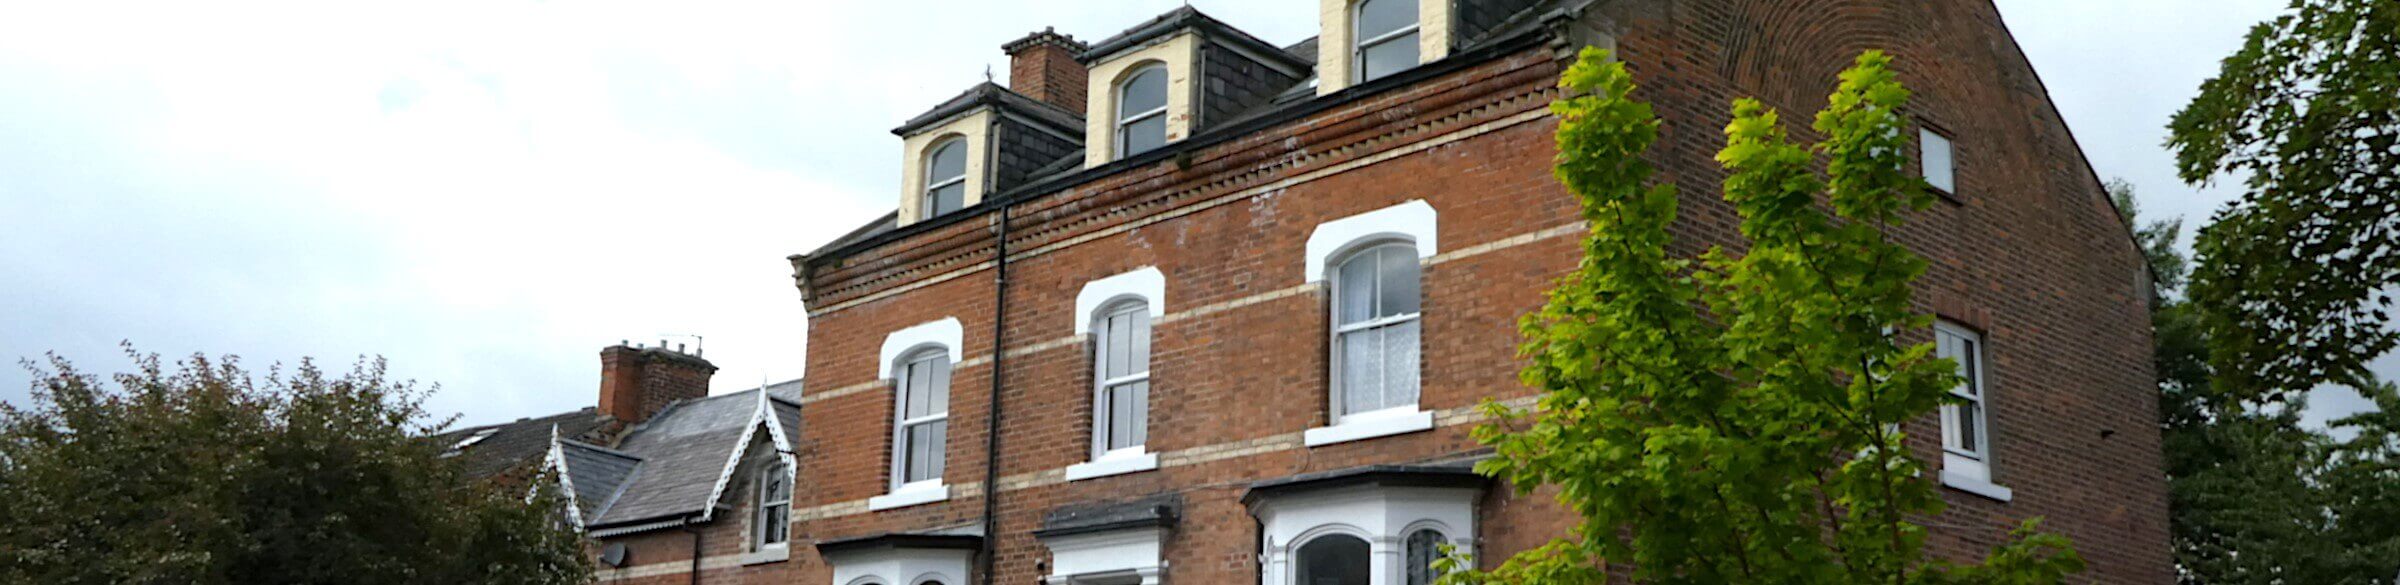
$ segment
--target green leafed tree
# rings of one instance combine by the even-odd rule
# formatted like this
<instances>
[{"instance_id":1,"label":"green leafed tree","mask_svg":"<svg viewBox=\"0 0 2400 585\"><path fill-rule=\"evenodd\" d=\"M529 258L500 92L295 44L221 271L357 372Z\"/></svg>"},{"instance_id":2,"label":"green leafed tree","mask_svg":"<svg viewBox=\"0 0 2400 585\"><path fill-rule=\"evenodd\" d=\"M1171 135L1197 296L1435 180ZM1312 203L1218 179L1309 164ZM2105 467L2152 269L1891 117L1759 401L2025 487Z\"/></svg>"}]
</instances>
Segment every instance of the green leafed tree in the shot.
<instances>
[{"instance_id":1,"label":"green leafed tree","mask_svg":"<svg viewBox=\"0 0 2400 585\"><path fill-rule=\"evenodd\" d=\"M331 376L308 363L256 379L233 358L194 357L168 368L158 358L131 353L137 368L105 381L53 356L47 368L35 367L35 399L24 408L0 406L0 582L66 584L302 584L453 583L566 584L590 581L580 537L562 525L548 490L505 489L470 481L442 451L447 447L424 440L422 391L386 379L382 361L362 362L345 375Z\"/></svg>"},{"instance_id":2,"label":"green leafed tree","mask_svg":"<svg viewBox=\"0 0 2400 585\"><path fill-rule=\"evenodd\" d=\"M2274 400L2365 374L2367 364L2400 341L2388 318L2400 276L2400 3L2389 0L2293 0L2287 13L2258 27L2171 123L2169 144L2176 152L2181 178L2196 184L2227 174L2244 180L2242 193L2199 234L2192 300L2205 307L2218 383L2239 395Z\"/></svg>"},{"instance_id":3,"label":"green leafed tree","mask_svg":"<svg viewBox=\"0 0 2400 585\"><path fill-rule=\"evenodd\" d=\"M2021 526L2014 541L1975 565L1928 559L1921 520L1944 506L1924 464L1907 449L1900 423L1930 415L1960 380L1956 363L1934 356L1928 315L1911 311L1911 285L1928 263L1891 238L1891 230L1933 202L1921 179L1907 172L1909 142L1899 110L1909 97L1879 52L1866 53L1846 72L1812 128L1825 139L1811 148L1789 142L1778 113L1752 100L1738 101L1719 160L1728 170L1723 196L1739 210L1746 250L1714 249L1694 259L1669 254L1678 201L1674 186L1655 183L1644 154L1658 136L1651 107L1630 97L1634 81L1605 51L1588 50L1560 81L1569 96L1552 104L1558 119L1556 176L1580 202L1590 227L1578 270L1557 282L1542 310L1523 320L1523 381L1543 392L1531 413L1485 405L1501 422L1481 427L1475 436L1498 453L1478 467L1526 492L1547 485L1582 522L1566 537L1508 559L1492 572L1455 571L1451 583L1598 583L1617 577L1656 583L2052 583L2083 566L2065 538Z\"/></svg>"}]
</instances>

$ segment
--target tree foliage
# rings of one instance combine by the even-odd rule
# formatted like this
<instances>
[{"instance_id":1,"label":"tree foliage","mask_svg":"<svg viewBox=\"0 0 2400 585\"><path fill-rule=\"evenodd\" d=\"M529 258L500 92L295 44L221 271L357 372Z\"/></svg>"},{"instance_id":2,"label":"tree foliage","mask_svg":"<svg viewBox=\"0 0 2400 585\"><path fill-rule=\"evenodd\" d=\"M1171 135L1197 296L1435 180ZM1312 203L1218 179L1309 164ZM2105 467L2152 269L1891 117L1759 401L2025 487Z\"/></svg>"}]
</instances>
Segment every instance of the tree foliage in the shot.
<instances>
[{"instance_id":1,"label":"tree foliage","mask_svg":"<svg viewBox=\"0 0 2400 585\"><path fill-rule=\"evenodd\" d=\"M2223 174L2245 177L2244 192L2200 233L2192 297L2206 307L2218 382L2243 395L2278 399L2365 374L2367 362L2391 350L2400 338L2387 323L2396 283L2400 281L2400 3L2384 0L2293 0L2289 13L2257 26L2194 100L2171 120L2169 146L2175 149L2181 178L2197 184Z\"/></svg>"},{"instance_id":2,"label":"tree foliage","mask_svg":"<svg viewBox=\"0 0 2400 585\"><path fill-rule=\"evenodd\" d=\"M590 574L579 537L561 526L549 496L479 484L463 476L454 460L440 457L446 446L424 440L422 393L409 384L387 381L381 360L362 362L344 376L331 376L308 363L255 380L234 358L192 357L170 369L155 356L129 352L138 368L113 376L113 388L54 355L47 370L36 367L34 402L25 410L0 403L0 501L8 504L0 529L0 582L74 584L395 583L584 583Z\"/></svg>"},{"instance_id":3,"label":"tree foliage","mask_svg":"<svg viewBox=\"0 0 2400 585\"><path fill-rule=\"evenodd\" d=\"M2213 379L2201 307L2177 295L2186 258L2173 246L2180 220L2142 221L2131 185L2112 181L2110 191L2152 264L2160 292L2153 304L2155 370L2160 388L2162 437L2170 482L2171 530L2180 583L2196 584L2304 583L2349 584L2391 583L2400 573L2400 485L2393 430L2400 427L2391 387L2366 379L2348 382L2384 407L2332 423L2356 438L2342 442L2300 421L2308 402L2303 394L2272 403L2223 392Z\"/></svg>"},{"instance_id":4,"label":"tree foliage","mask_svg":"<svg viewBox=\"0 0 2400 585\"><path fill-rule=\"evenodd\" d=\"M1926 468L1906 447L1900 423L1932 413L1959 381L1956 364L1934 356L1926 334L1931 317L1911 311L1911 285L1927 265L1888 233L1933 201L1920 179L1906 171L1909 145L1899 109L1909 97L1878 52L1861 55L1812 127L1824 140L1811 148L1789 143L1777 112L1753 100L1738 101L1719 160L1729 171L1723 194L1739 210L1747 251L1712 250L1695 259L1669 255L1678 199L1673 185L1655 184L1644 153L1657 138L1658 123L1648 105L1630 98L1632 77L1602 51L1588 50L1560 81L1571 97L1555 102L1558 178L1580 201L1590 228L1578 270L1558 281L1543 309L1523 320L1523 381L1543 392L1531 414L1487 402L1485 409L1502 420L1475 433L1498 454L1478 467L1526 491L1548 485L1582 521L1569 537L1513 557L1492 573L1453 572L1452 582L1607 582L1614 568L1643 583L2049 583L2082 568L2065 538L2035 532L2031 522L1982 564L1961 566L1925 558L1925 529L1912 521L1943 508Z\"/></svg>"}]
</instances>

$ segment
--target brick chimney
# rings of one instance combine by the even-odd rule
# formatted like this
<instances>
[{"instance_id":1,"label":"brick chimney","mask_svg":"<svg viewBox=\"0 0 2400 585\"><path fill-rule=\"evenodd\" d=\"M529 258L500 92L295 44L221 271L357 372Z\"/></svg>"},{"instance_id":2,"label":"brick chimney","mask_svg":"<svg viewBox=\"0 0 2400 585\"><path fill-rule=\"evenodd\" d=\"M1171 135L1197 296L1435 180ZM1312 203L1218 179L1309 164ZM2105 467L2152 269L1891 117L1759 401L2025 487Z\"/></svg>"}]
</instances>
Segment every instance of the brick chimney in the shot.
<instances>
[{"instance_id":1,"label":"brick chimney","mask_svg":"<svg viewBox=\"0 0 2400 585\"><path fill-rule=\"evenodd\" d=\"M627 424L642 422L677 400L697 399L707 396L710 378L718 368L699 356L665 348L663 341L660 348L642 348L621 344L603 349L601 353L602 375L598 405L599 412Z\"/></svg>"},{"instance_id":2,"label":"brick chimney","mask_svg":"<svg viewBox=\"0 0 2400 585\"><path fill-rule=\"evenodd\" d=\"M1003 49L1012 59L1010 75L1011 89L1018 93L1080 115L1086 111L1087 92L1089 71L1077 58L1087 48L1086 44L1046 28L1004 45Z\"/></svg>"}]
</instances>

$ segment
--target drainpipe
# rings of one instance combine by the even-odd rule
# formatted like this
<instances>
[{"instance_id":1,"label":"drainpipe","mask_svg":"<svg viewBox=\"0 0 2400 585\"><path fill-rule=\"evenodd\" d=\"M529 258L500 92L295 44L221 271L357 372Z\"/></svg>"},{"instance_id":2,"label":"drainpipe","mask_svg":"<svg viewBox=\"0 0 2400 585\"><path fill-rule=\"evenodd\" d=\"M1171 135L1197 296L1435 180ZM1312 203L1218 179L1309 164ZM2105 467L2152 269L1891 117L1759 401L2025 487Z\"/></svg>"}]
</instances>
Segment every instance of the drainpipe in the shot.
<instances>
[{"instance_id":1,"label":"drainpipe","mask_svg":"<svg viewBox=\"0 0 2400 585\"><path fill-rule=\"evenodd\" d=\"M682 528L692 535L692 557L689 581L690 585L699 585L701 581L701 576L703 545L703 531L694 527L691 523L690 518L686 517L683 521Z\"/></svg>"},{"instance_id":2,"label":"drainpipe","mask_svg":"<svg viewBox=\"0 0 2400 585\"><path fill-rule=\"evenodd\" d=\"M981 566L984 585L996 584L995 566L997 533L996 526L996 505L1000 438L1003 361L1005 354L1004 338L1007 306L1008 234L1009 202L1001 202L996 213L998 220L995 251L995 310L992 341L991 379L987 423L986 470L983 488L983 537Z\"/></svg>"}]
</instances>

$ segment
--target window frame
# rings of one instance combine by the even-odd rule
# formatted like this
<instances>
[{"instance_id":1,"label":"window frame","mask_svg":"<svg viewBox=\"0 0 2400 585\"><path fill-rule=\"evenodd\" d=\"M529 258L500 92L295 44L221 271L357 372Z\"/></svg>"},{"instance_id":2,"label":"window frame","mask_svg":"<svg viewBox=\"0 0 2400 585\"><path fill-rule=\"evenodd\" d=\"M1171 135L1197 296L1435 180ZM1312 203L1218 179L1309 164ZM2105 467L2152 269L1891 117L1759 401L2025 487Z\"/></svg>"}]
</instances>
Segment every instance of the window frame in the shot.
<instances>
[{"instance_id":1,"label":"window frame","mask_svg":"<svg viewBox=\"0 0 2400 585\"><path fill-rule=\"evenodd\" d=\"M1350 54L1351 66L1350 81L1355 84L1369 82L1381 77L1368 77L1366 54L1368 50L1395 41L1401 37L1417 35L1422 30L1424 17L1421 5L1417 10L1418 14L1414 23L1370 38L1364 36L1365 9L1368 3L1376 0L1355 0L1349 8L1351 41ZM1417 63L1411 67L1422 65L1424 57L1420 46ZM1381 0L1395 2L1412 2L1416 0Z\"/></svg>"},{"instance_id":2,"label":"window frame","mask_svg":"<svg viewBox=\"0 0 2400 585\"><path fill-rule=\"evenodd\" d=\"M892 453L890 476L891 491L895 493L922 488L928 488L942 485L945 468L935 468L930 478L912 481L908 478L909 456L908 432L916 427L939 423L945 425L943 438L936 448L945 451L936 459L946 464L948 400L936 404L940 410L918 417L907 417L907 395L913 367L920 363L926 363L930 372L933 363L949 361L947 348L936 346L924 346L903 353L896 366L892 436L890 444ZM938 382L948 388L956 363L945 363ZM931 385L937 380L928 380L928 398L933 394Z\"/></svg>"},{"instance_id":3,"label":"window frame","mask_svg":"<svg viewBox=\"0 0 2400 585\"><path fill-rule=\"evenodd\" d=\"M1129 127L1156 117L1161 123L1160 145L1164 146L1166 137L1165 118L1173 100L1163 99L1157 108L1129 114L1125 110L1126 96L1132 88L1134 82L1153 72L1160 74L1161 98L1168 98L1172 85L1166 63L1156 61L1134 66L1127 71L1113 90L1113 129L1112 160L1120 160L1149 151L1133 152L1129 150Z\"/></svg>"},{"instance_id":4,"label":"window frame","mask_svg":"<svg viewBox=\"0 0 2400 585\"><path fill-rule=\"evenodd\" d=\"M1990 440L1989 389L1987 378L1989 350L1981 333L1966 326L1948 321L1938 321L1935 326L1937 354L1959 360L1962 382L1948 390L1950 396L1965 400L1967 404L1946 402L1940 407L1939 422L1941 429L1945 471L1987 482L1991 480L1992 448ZM1972 414L1972 447L1962 446L1963 436L1959 421Z\"/></svg>"},{"instance_id":5,"label":"window frame","mask_svg":"<svg viewBox=\"0 0 2400 585\"><path fill-rule=\"evenodd\" d=\"M790 466L778 455L761 473L755 484L757 491L754 497L753 530L750 549L755 552L788 547L790 540L790 513L792 496ZM774 493L769 482L781 478L784 489L780 500L770 500ZM776 526L777 522L781 522L780 539L773 542L767 542L767 530ZM770 512L780 509L781 513L779 519L769 519Z\"/></svg>"},{"instance_id":6,"label":"window frame","mask_svg":"<svg viewBox=\"0 0 2400 585\"><path fill-rule=\"evenodd\" d=\"M1389 328L1423 320L1423 284L1422 259L1418 254L1415 242L1403 239L1381 239L1361 243L1333 256L1337 260L1328 264L1326 279L1331 285L1327 314L1329 334L1329 386L1327 395L1329 403L1330 424L1338 426L1351 417L1421 410L1422 398L1423 332L1421 323L1416 338L1418 346L1418 398L1407 405L1385 405L1375 409L1353 412L1347 410L1349 382L1344 376L1344 338L1352 333ZM1403 253L1406 258L1419 264L1417 310L1410 313L1373 317L1354 323L1344 323L1341 314L1342 301L1358 287L1343 280L1341 273L1343 267L1364 257L1381 254L1395 249ZM1374 281L1379 288L1383 283L1382 265L1377 261ZM1381 388L1388 397L1388 381Z\"/></svg>"},{"instance_id":7,"label":"window frame","mask_svg":"<svg viewBox=\"0 0 2400 585\"><path fill-rule=\"evenodd\" d=\"M1918 160L1920 177L1932 192L1946 197L1955 198L1958 193L1958 177L1959 161L1956 137L1929 124L1920 123L1918 143L1919 147ZM1945 185L1935 183L1931 154L1934 150L1933 145L1937 138L1944 148L1946 164L1944 168L1947 175Z\"/></svg>"},{"instance_id":8,"label":"window frame","mask_svg":"<svg viewBox=\"0 0 2400 585\"><path fill-rule=\"evenodd\" d=\"M1366 551L1364 556L1355 560L1366 565L1365 570L1367 580L1369 584L1375 583L1375 539L1347 532L1329 532L1311 537L1292 546L1290 578L1295 585L1303 585L1302 574L1315 567L1306 556L1312 546L1326 544L1335 539L1346 539L1360 545Z\"/></svg>"},{"instance_id":9,"label":"window frame","mask_svg":"<svg viewBox=\"0 0 2400 585\"><path fill-rule=\"evenodd\" d=\"M956 210L943 211L939 208L937 191L955 185L960 187L959 209L965 209L968 196L966 189L971 151L964 136L952 136L937 140L925 152L923 160L925 186L920 193L920 214L922 218L933 218ZM937 181L933 174L937 168L936 162L943 151L952 147L959 147L961 160L960 171L957 176Z\"/></svg>"},{"instance_id":10,"label":"window frame","mask_svg":"<svg viewBox=\"0 0 2400 585\"><path fill-rule=\"evenodd\" d=\"M1439 580L1441 574L1436 573L1431 564L1443 558L1441 546L1448 542L1448 536L1440 530L1432 527L1418 527L1405 530L1401 537L1401 550L1403 578L1403 585L1430 585ZM1426 560L1427 564L1421 567L1416 564L1415 554L1416 538L1429 533L1433 538L1431 542L1433 548ZM1416 581L1420 569L1425 577L1423 582Z\"/></svg>"},{"instance_id":11,"label":"window frame","mask_svg":"<svg viewBox=\"0 0 2400 585\"><path fill-rule=\"evenodd\" d=\"M1109 458L1138 456L1147 452L1147 423L1149 416L1149 388L1144 388L1142 404L1136 410L1143 419L1140 432L1141 440L1127 446L1111 448L1109 441L1114 421L1111 417L1114 410L1109 401L1112 389L1134 384L1148 384L1152 379L1151 351L1155 337L1152 331L1154 316L1150 314L1149 301L1141 298L1124 298L1108 302L1094 312L1090 334L1093 360L1093 380L1092 459L1096 461ZM1139 371L1108 378L1108 351L1113 344L1108 333L1111 321L1120 317L1133 318L1138 315L1139 334L1129 341L1127 359L1130 364L1137 358L1143 366Z\"/></svg>"}]
</instances>

